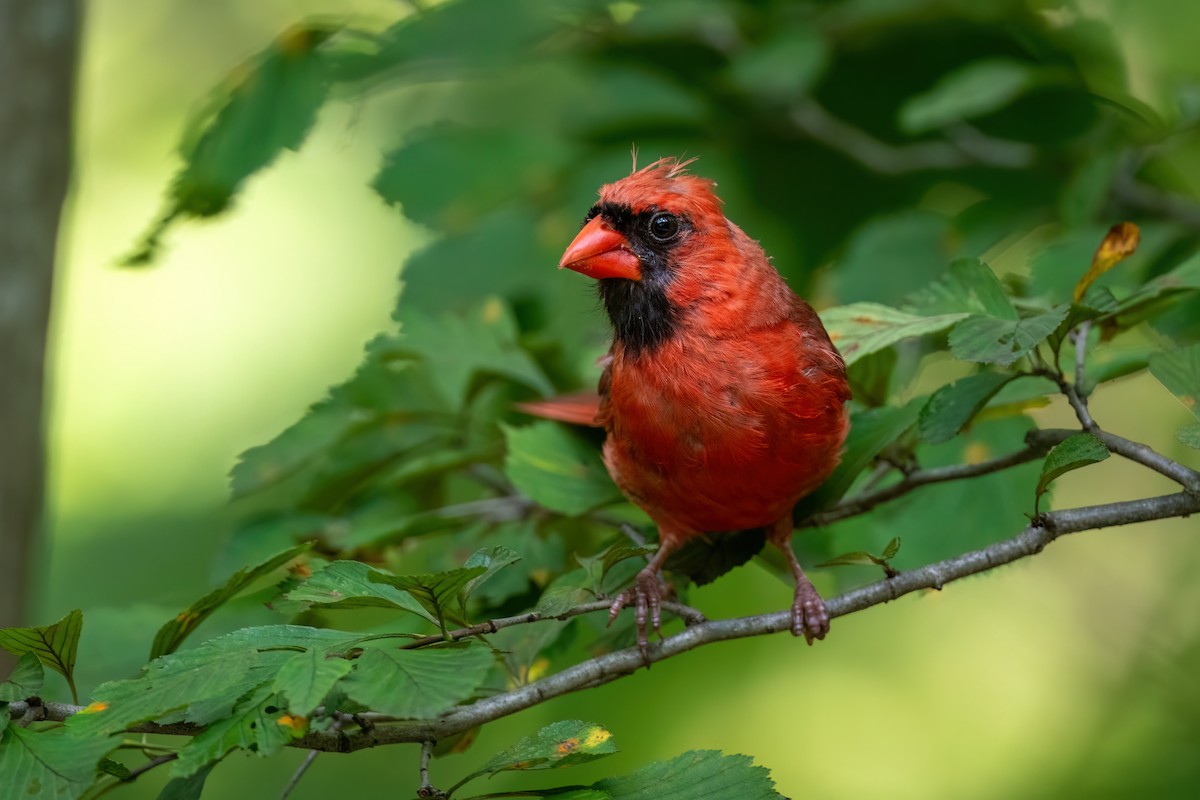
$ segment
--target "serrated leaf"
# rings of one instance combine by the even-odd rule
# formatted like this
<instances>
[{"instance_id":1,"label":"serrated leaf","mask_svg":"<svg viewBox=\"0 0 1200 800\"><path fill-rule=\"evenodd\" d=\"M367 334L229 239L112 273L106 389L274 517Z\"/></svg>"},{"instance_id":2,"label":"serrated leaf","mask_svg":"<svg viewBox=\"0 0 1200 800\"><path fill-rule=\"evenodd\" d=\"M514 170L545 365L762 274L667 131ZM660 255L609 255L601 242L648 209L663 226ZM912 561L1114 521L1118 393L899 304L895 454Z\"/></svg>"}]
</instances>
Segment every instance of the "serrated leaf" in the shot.
<instances>
[{"instance_id":1,"label":"serrated leaf","mask_svg":"<svg viewBox=\"0 0 1200 800\"><path fill-rule=\"evenodd\" d=\"M234 70L223 86L219 87L197 117L192 120L180 148L185 164L172 182L166 213L148 232L141 247L124 261L128 265L144 265L156 257L162 235L176 219L209 217L225 211L246 178L270 164L284 149L297 149L304 140L327 96L328 80L325 61L318 47L337 30L325 24L309 23L291 28L251 61Z\"/></svg>"},{"instance_id":2,"label":"serrated leaf","mask_svg":"<svg viewBox=\"0 0 1200 800\"><path fill-rule=\"evenodd\" d=\"M156 800L201 800L204 786L208 776L216 764L211 762L185 778L172 778L164 787L158 796Z\"/></svg>"},{"instance_id":3,"label":"serrated leaf","mask_svg":"<svg viewBox=\"0 0 1200 800\"><path fill-rule=\"evenodd\" d=\"M1105 460L1109 457L1109 452L1105 445L1094 435L1086 433L1079 433L1068 438L1054 447L1047 455L1044 461L1036 489L1036 494L1039 498L1044 494L1050 483L1065 473Z\"/></svg>"},{"instance_id":4,"label":"serrated leaf","mask_svg":"<svg viewBox=\"0 0 1200 800\"><path fill-rule=\"evenodd\" d=\"M171 775L178 778L186 778L206 766L220 760L234 749L248 750L262 756L268 756L278 751L294 737L293 729L281 722L285 712L277 705L276 693L268 684L259 687L237 703L230 715L213 721L183 746L176 761L172 764Z\"/></svg>"},{"instance_id":5,"label":"serrated leaf","mask_svg":"<svg viewBox=\"0 0 1200 800\"><path fill-rule=\"evenodd\" d=\"M128 767L120 763L108 758L102 758L97 766L98 771L118 778L123 781L129 780L133 776Z\"/></svg>"},{"instance_id":6,"label":"serrated leaf","mask_svg":"<svg viewBox=\"0 0 1200 800\"><path fill-rule=\"evenodd\" d=\"M651 545L640 545L616 543L605 550L601 563L600 580L604 578L614 566L628 559L641 558L651 555L657 551L657 546Z\"/></svg>"},{"instance_id":7,"label":"serrated leaf","mask_svg":"<svg viewBox=\"0 0 1200 800\"><path fill-rule=\"evenodd\" d=\"M193 603L161 627L156 634L149 656L150 660L174 652L191 633L220 606L237 595L257 580L309 550L312 545L305 543L280 552L258 565L244 567L229 578L226 583Z\"/></svg>"},{"instance_id":8,"label":"serrated leaf","mask_svg":"<svg viewBox=\"0 0 1200 800\"><path fill-rule=\"evenodd\" d=\"M437 618L431 613L409 593L384 582L373 580L371 575L382 574L365 564L355 561L335 561L315 573L301 584L286 594L286 600L335 608L382 607L408 611L436 624Z\"/></svg>"},{"instance_id":9,"label":"serrated leaf","mask_svg":"<svg viewBox=\"0 0 1200 800\"><path fill-rule=\"evenodd\" d=\"M98 761L121 744L119 738L102 736L94 737L73 736L62 728L40 731L13 725L0 731L0 784L7 796L24 800L73 800L80 797L94 783Z\"/></svg>"},{"instance_id":10,"label":"serrated leaf","mask_svg":"<svg viewBox=\"0 0 1200 800\"><path fill-rule=\"evenodd\" d=\"M10 628L0 629L0 647L15 655L34 654L42 664L64 676L74 699L78 701L73 675L79 639L83 622L82 611L76 608L54 624L42 627Z\"/></svg>"},{"instance_id":11,"label":"serrated leaf","mask_svg":"<svg viewBox=\"0 0 1200 800\"><path fill-rule=\"evenodd\" d=\"M1008 366L1032 350L1054 332L1066 317L1070 307L1063 305L1046 312L1017 320L1007 320L985 315L973 315L959 322L950 332L949 339L952 355L962 360Z\"/></svg>"},{"instance_id":12,"label":"serrated leaf","mask_svg":"<svg viewBox=\"0 0 1200 800\"><path fill-rule=\"evenodd\" d=\"M281 695L289 712L307 718L318 707L337 682L352 670L353 664L347 659L330 655L316 648L294 655L282 664L273 682L273 690Z\"/></svg>"},{"instance_id":13,"label":"serrated leaf","mask_svg":"<svg viewBox=\"0 0 1200 800\"><path fill-rule=\"evenodd\" d=\"M468 581L463 588L463 597L468 597L480 586L502 569L516 563L522 559L521 555L502 545L496 545L490 549L482 548L474 553L463 565L467 568L483 567L485 571L478 576Z\"/></svg>"},{"instance_id":14,"label":"serrated leaf","mask_svg":"<svg viewBox=\"0 0 1200 800\"><path fill-rule=\"evenodd\" d=\"M1028 63L1007 59L995 58L972 62L947 74L927 92L914 96L904 103L899 112L900 127L907 133L922 133L997 111L1010 103L1034 84L1036 71Z\"/></svg>"},{"instance_id":15,"label":"serrated leaf","mask_svg":"<svg viewBox=\"0 0 1200 800\"><path fill-rule=\"evenodd\" d=\"M482 686L494 663L494 657L488 647L473 645L447 648L406 650L367 648L354 662L354 670L340 682L339 687L352 699L378 712L406 719L431 719L473 696Z\"/></svg>"},{"instance_id":16,"label":"serrated leaf","mask_svg":"<svg viewBox=\"0 0 1200 800\"><path fill-rule=\"evenodd\" d=\"M434 383L451 409L462 409L473 379L478 375L499 375L545 394L553 393L553 387L532 358L518 343L518 331L510 310L500 299L492 297L464 315L429 316L417 308L402 305L399 317L404 336L393 345L396 353L422 358L435 366L431 374Z\"/></svg>"},{"instance_id":17,"label":"serrated leaf","mask_svg":"<svg viewBox=\"0 0 1200 800\"><path fill-rule=\"evenodd\" d=\"M622 496L606 471L596 448L584 442L562 426L546 421L520 428L501 425L507 444L505 472L509 480L524 494L544 507L571 516L577 516L600 506L620 500Z\"/></svg>"},{"instance_id":18,"label":"serrated leaf","mask_svg":"<svg viewBox=\"0 0 1200 800\"><path fill-rule=\"evenodd\" d=\"M34 652L27 652L22 654L8 679L0 684L0 702L7 701L20 701L37 695L41 690L44 680L44 669L40 660ZM6 710L0 710L0 715L7 719Z\"/></svg>"},{"instance_id":19,"label":"serrated leaf","mask_svg":"<svg viewBox=\"0 0 1200 800\"><path fill-rule=\"evenodd\" d=\"M536 606L538 612L550 616L560 614L590 599L594 599L594 593L591 587L592 582L587 569L579 568L560 575L551 582L542 593Z\"/></svg>"},{"instance_id":20,"label":"serrated leaf","mask_svg":"<svg viewBox=\"0 0 1200 800\"><path fill-rule=\"evenodd\" d=\"M950 440L969 424L974 417L1001 388L1018 376L1012 373L980 372L944 386L935 392L921 410L919 418L919 427L921 438L931 444L939 444Z\"/></svg>"},{"instance_id":21,"label":"serrated leaf","mask_svg":"<svg viewBox=\"0 0 1200 800\"><path fill-rule=\"evenodd\" d=\"M332 650L362 639L359 634L291 625L275 625L242 629L156 660L145 666L139 678L104 683L94 691L92 704L68 720L66 728L84 735L114 734L143 721L184 721L205 725L229 717L238 699L265 686L270 688L280 668L297 652L306 649Z\"/></svg>"},{"instance_id":22,"label":"serrated leaf","mask_svg":"<svg viewBox=\"0 0 1200 800\"><path fill-rule=\"evenodd\" d=\"M1195 415L1200 416L1200 408L1197 403L1200 398L1200 343L1186 347L1182 347L1152 355L1148 361L1151 374Z\"/></svg>"},{"instance_id":23,"label":"serrated leaf","mask_svg":"<svg viewBox=\"0 0 1200 800\"><path fill-rule=\"evenodd\" d=\"M459 785L484 775L493 775L506 771L525 771L567 767L595 760L617 752L617 748L609 731L598 724L576 720L568 720L550 724L538 731L536 735L524 738L495 756L478 770L464 778Z\"/></svg>"},{"instance_id":24,"label":"serrated leaf","mask_svg":"<svg viewBox=\"0 0 1200 800\"><path fill-rule=\"evenodd\" d=\"M605 792L614 800L724 800L787 800L774 789L774 784L765 768L754 765L751 757L743 755L725 755L717 751L690 751L670 760L652 763L628 775L603 779L593 784L591 788Z\"/></svg>"},{"instance_id":25,"label":"serrated leaf","mask_svg":"<svg viewBox=\"0 0 1200 800\"><path fill-rule=\"evenodd\" d=\"M1176 432L1175 437L1177 441L1193 449L1200 449L1200 423L1193 423L1182 428Z\"/></svg>"},{"instance_id":26,"label":"serrated leaf","mask_svg":"<svg viewBox=\"0 0 1200 800\"><path fill-rule=\"evenodd\" d=\"M1137 225L1129 222L1121 222L1111 227L1094 254L1090 268L1075 286L1073 298L1076 303L1082 300L1091 284L1100 276L1134 252L1140 242L1140 230Z\"/></svg>"},{"instance_id":27,"label":"serrated leaf","mask_svg":"<svg viewBox=\"0 0 1200 800\"><path fill-rule=\"evenodd\" d=\"M942 314L933 316L920 316L875 303L856 303L827 309L821 316L827 331L848 365L865 356L909 338L940 332L968 317L967 313Z\"/></svg>"},{"instance_id":28,"label":"serrated leaf","mask_svg":"<svg viewBox=\"0 0 1200 800\"><path fill-rule=\"evenodd\" d=\"M918 420L920 410L927 400L923 397L917 397L902 406L888 406L852 412L850 429L840 463L831 476L812 494L800 500L794 511L794 518L799 521L835 504L845 495L859 475L885 448L896 443Z\"/></svg>"},{"instance_id":29,"label":"serrated leaf","mask_svg":"<svg viewBox=\"0 0 1200 800\"><path fill-rule=\"evenodd\" d=\"M926 315L966 312L986 314L998 318L1016 320L1018 316L998 278L988 265L977 259L962 258L955 260L947 271L934 282L910 296L908 302L917 312Z\"/></svg>"},{"instance_id":30,"label":"serrated leaf","mask_svg":"<svg viewBox=\"0 0 1200 800\"><path fill-rule=\"evenodd\" d=\"M464 592L469 582L487 572L485 566L465 567L434 574L395 576L374 571L367 576L370 581L387 584L407 592L436 619L441 628L443 635L447 634L447 621L465 625L464 606Z\"/></svg>"}]
</instances>

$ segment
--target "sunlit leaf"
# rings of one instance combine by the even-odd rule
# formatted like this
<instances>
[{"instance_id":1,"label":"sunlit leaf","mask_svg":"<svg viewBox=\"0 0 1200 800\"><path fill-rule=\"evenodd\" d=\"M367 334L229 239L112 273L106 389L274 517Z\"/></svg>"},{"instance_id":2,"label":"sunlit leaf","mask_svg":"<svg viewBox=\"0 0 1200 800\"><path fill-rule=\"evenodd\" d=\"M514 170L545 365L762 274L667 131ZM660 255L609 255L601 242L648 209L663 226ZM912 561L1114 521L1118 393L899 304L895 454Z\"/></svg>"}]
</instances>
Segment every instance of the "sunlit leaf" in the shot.
<instances>
[{"instance_id":1,"label":"sunlit leaf","mask_svg":"<svg viewBox=\"0 0 1200 800\"><path fill-rule=\"evenodd\" d=\"M1193 414L1200 416L1200 408L1197 403L1200 398L1200 344L1189 346L1154 354L1149 360L1150 372L1156 379L1182 402Z\"/></svg>"},{"instance_id":2,"label":"sunlit leaf","mask_svg":"<svg viewBox=\"0 0 1200 800\"><path fill-rule=\"evenodd\" d=\"M938 444L949 440L958 434L1000 389L1017 376L1013 373L981 372L961 379L943 387L933 394L920 412L919 427L922 439L931 444Z\"/></svg>"},{"instance_id":3,"label":"sunlit leaf","mask_svg":"<svg viewBox=\"0 0 1200 800\"><path fill-rule=\"evenodd\" d=\"M367 648L354 662L354 670L340 682L339 687L352 699L378 712L406 719L431 719L474 695L483 683L494 663L493 655L487 647L474 644L449 648L407 650Z\"/></svg>"},{"instance_id":4,"label":"sunlit leaf","mask_svg":"<svg viewBox=\"0 0 1200 800\"><path fill-rule=\"evenodd\" d=\"M328 655L316 647L294 655L282 664L274 679L273 690L284 697L288 711L301 716L309 716L322 702L329 692L339 680L351 671L353 664L345 658Z\"/></svg>"},{"instance_id":5,"label":"sunlit leaf","mask_svg":"<svg viewBox=\"0 0 1200 800\"><path fill-rule=\"evenodd\" d=\"M149 656L150 660L175 651L190 634L220 606L237 595L256 581L309 550L310 544L302 544L288 549L253 567L247 566L231 576L224 585L197 600L160 628L155 637Z\"/></svg>"},{"instance_id":6,"label":"sunlit leaf","mask_svg":"<svg viewBox=\"0 0 1200 800\"><path fill-rule=\"evenodd\" d=\"M967 317L968 313L956 313L931 316L920 316L875 303L857 303L831 308L822 313L821 318L833 341L848 365L863 357L906 339L942 331Z\"/></svg>"},{"instance_id":7,"label":"sunlit leaf","mask_svg":"<svg viewBox=\"0 0 1200 800\"><path fill-rule=\"evenodd\" d=\"M22 654L8 679L0 684L0 702L9 701L19 701L38 695L43 685L44 679L44 669L40 660L36 653L30 651ZM7 709L0 709L0 715L7 720Z\"/></svg>"},{"instance_id":8,"label":"sunlit leaf","mask_svg":"<svg viewBox=\"0 0 1200 800\"><path fill-rule=\"evenodd\" d=\"M392 608L412 612L431 622L436 623L436 618L410 594L384 582L372 580L372 575L382 574L363 563L355 561L335 561L318 571L286 595L287 600L302 603L337 608L350 608L373 607Z\"/></svg>"},{"instance_id":9,"label":"sunlit leaf","mask_svg":"<svg viewBox=\"0 0 1200 800\"><path fill-rule=\"evenodd\" d=\"M82 630L83 618L81 610L75 609L54 624L42 627L12 628L0 628L0 647L15 655L34 654L42 664L56 671L66 679L73 697L78 701L74 680L74 669L79 639Z\"/></svg>"},{"instance_id":10,"label":"sunlit leaf","mask_svg":"<svg viewBox=\"0 0 1200 800\"><path fill-rule=\"evenodd\" d=\"M1044 461L1036 489L1036 494L1039 499L1052 482L1063 474L1107 459L1110 455L1107 447L1094 435L1086 433L1079 433L1068 438L1054 447L1047 455Z\"/></svg>"},{"instance_id":11,"label":"sunlit leaf","mask_svg":"<svg viewBox=\"0 0 1200 800\"><path fill-rule=\"evenodd\" d=\"M724 800L786 800L774 788L774 784L765 768L754 765L751 757L743 755L726 755L716 751L690 751L670 760L652 763L628 775L602 779L590 787L605 792L614 800Z\"/></svg>"},{"instance_id":12,"label":"sunlit leaf","mask_svg":"<svg viewBox=\"0 0 1200 800\"><path fill-rule=\"evenodd\" d=\"M1075 286L1073 297L1075 302L1079 302L1084 296L1087 290L1097 278L1134 252L1140 242L1140 230L1137 225L1129 222L1121 222L1111 227L1094 254L1090 268Z\"/></svg>"},{"instance_id":13,"label":"sunlit leaf","mask_svg":"<svg viewBox=\"0 0 1200 800\"><path fill-rule=\"evenodd\" d=\"M120 745L120 738L72 736L62 728L41 731L12 725L0 731L0 782L6 796L23 800L73 800L80 797L93 783L99 760Z\"/></svg>"},{"instance_id":14,"label":"sunlit leaf","mask_svg":"<svg viewBox=\"0 0 1200 800\"><path fill-rule=\"evenodd\" d=\"M1033 85L1036 78L1036 71L1028 63L1007 59L994 58L972 62L949 73L927 92L910 98L901 108L899 114L900 125L907 133L921 133L995 112L1010 103Z\"/></svg>"},{"instance_id":15,"label":"sunlit leaf","mask_svg":"<svg viewBox=\"0 0 1200 800\"><path fill-rule=\"evenodd\" d=\"M968 312L985 314L1002 319L1016 320L1018 316L1007 296L1004 287L990 267L977 259L955 259L947 271L935 281L910 296L908 304L921 314L928 315Z\"/></svg>"},{"instance_id":16,"label":"sunlit leaf","mask_svg":"<svg viewBox=\"0 0 1200 800\"><path fill-rule=\"evenodd\" d=\"M949 334L949 342L953 355L962 360L996 364L1007 367L1029 352L1053 333L1066 317L1069 307L1059 306L1047 312L1016 320L1001 319L985 315L974 315L957 324Z\"/></svg>"},{"instance_id":17,"label":"sunlit leaf","mask_svg":"<svg viewBox=\"0 0 1200 800\"><path fill-rule=\"evenodd\" d=\"M506 475L521 492L546 508L573 516L621 499L621 494L609 477L600 459L598 450L559 425L549 422L538 422L520 429L502 425L508 448L505 464Z\"/></svg>"},{"instance_id":18,"label":"sunlit leaf","mask_svg":"<svg viewBox=\"0 0 1200 800\"><path fill-rule=\"evenodd\" d=\"M536 735L524 738L495 756L480 768L462 780L460 784L484 775L492 775L505 771L525 771L567 767L591 761L618 752L610 731L597 724L575 720L568 720L553 723L539 730Z\"/></svg>"}]
</instances>

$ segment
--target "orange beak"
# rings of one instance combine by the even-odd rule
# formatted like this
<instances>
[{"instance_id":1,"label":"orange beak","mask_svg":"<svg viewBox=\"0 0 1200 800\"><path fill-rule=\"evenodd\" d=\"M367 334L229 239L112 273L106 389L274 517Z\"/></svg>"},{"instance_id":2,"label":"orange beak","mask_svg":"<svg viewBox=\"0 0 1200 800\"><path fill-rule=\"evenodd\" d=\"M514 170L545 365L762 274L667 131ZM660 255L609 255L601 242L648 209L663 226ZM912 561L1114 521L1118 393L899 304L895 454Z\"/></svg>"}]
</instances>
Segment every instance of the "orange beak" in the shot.
<instances>
[{"instance_id":1,"label":"orange beak","mask_svg":"<svg viewBox=\"0 0 1200 800\"><path fill-rule=\"evenodd\" d=\"M618 278L640 281L642 277L638 258L629 248L629 242L623 235L608 228L600 216L595 216L587 223L568 247L559 263L559 268L569 268L595 279Z\"/></svg>"}]
</instances>

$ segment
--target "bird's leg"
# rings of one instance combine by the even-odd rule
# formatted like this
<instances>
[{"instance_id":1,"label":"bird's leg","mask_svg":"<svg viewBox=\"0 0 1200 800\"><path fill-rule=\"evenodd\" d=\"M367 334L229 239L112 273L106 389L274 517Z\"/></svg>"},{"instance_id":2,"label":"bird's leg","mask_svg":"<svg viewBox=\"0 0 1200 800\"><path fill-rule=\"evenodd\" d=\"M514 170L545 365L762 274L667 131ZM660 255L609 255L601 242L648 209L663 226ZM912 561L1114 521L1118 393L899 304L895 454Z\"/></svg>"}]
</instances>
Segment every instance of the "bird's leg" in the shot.
<instances>
[{"instance_id":1,"label":"bird's leg","mask_svg":"<svg viewBox=\"0 0 1200 800\"><path fill-rule=\"evenodd\" d=\"M794 636L804 636L810 646L815 639L823 639L830 629L830 620L825 604L817 591L802 569L791 545L792 522L789 516L775 525L769 533L770 542L780 549L787 559L795 581L795 588L792 609L792 632Z\"/></svg>"},{"instance_id":2,"label":"bird's leg","mask_svg":"<svg viewBox=\"0 0 1200 800\"><path fill-rule=\"evenodd\" d=\"M663 597L660 570L673 548L664 540L652 559L637 575L633 585L616 597L610 607L610 626L622 608L632 605L635 609L635 618L638 646L644 656L648 650L647 617L661 639L661 606Z\"/></svg>"}]
</instances>

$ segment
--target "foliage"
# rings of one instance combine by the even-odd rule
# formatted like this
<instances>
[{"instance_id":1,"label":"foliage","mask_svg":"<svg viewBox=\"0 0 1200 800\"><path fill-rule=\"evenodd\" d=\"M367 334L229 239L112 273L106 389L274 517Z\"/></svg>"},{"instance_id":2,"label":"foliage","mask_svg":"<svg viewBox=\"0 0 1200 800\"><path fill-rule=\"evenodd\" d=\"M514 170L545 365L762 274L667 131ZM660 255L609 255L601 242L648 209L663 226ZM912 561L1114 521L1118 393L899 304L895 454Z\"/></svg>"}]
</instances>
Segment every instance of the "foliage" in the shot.
<instances>
[{"instance_id":1,"label":"foliage","mask_svg":"<svg viewBox=\"0 0 1200 800\"><path fill-rule=\"evenodd\" d=\"M300 147L323 105L342 96L368 101L390 90L436 80L445 118L412 130L385 158L372 188L437 237L407 264L394 327L368 343L359 369L271 441L247 451L233 469L230 488L244 519L230 546L249 565L162 626L141 675L99 686L87 707L60 727L14 724L0 712L0 782L35 796L77 797L97 781L96 766L132 727L152 722L193 737L178 750L166 796L197 797L211 768L236 748L266 756L324 733L445 721L495 692L515 691L580 660L571 640L584 634L593 657L629 644L627 614L606 633L584 607L619 590L646 557L647 519L613 487L599 459L597 433L523 418L515 404L594 383L604 330L576 282L549 269L596 186L628 171L630 140L645 154L702 153L701 171L719 179L731 218L743 217L795 286L838 300L821 315L850 368L856 395L850 436L838 471L795 510L799 524L831 519L819 543L801 538L804 555L829 566L882 566L888 577L1002 539L1038 511L1053 479L1107 457L1108 448L1084 431L1035 456L972 476L975 501L934 486L909 495L914 474L1017 454L1034 425L1026 410L1064 392L1076 404L1117 378L1147 369L1193 412L1200 379L1200 264L1195 223L1156 202L1155 148L1182 127L1135 99L1118 75L1116 47L1084 16L1055 26L1020 4L873 4L666 2L637 6L573 0L453 0L412 14L381 31L303 22L235 72L197 117L180 150L185 164L169 189L166 213L131 260L149 263L172 223L224 213L248 181L284 149ZM743 756L696 751L591 785L529 790L530 795L593 800L652 797L779 797L765 771ZM559 721L480 764L468 778L584 762L615 750L602 725ZM55 626L0 630L0 646L27 657L0 691L0 702L17 702L40 689L43 664L70 678L83 617L75 611ZM670 563L685 602L688 582L709 582L763 548L761 531L678 554ZM248 628L182 648L202 622L236 596L263 585L281 624ZM1039 244L1025 260L1003 246L1009 237L1034 231ZM927 534L951 516L962 534L952 539ZM830 580L851 586L856 570L834 570ZM1192 424L1178 434L1192 448L1200 439ZM822 224L803 224L817 204ZM866 510L881 524L855 525ZM858 76L887 73L885 85Z\"/></svg>"}]
</instances>

